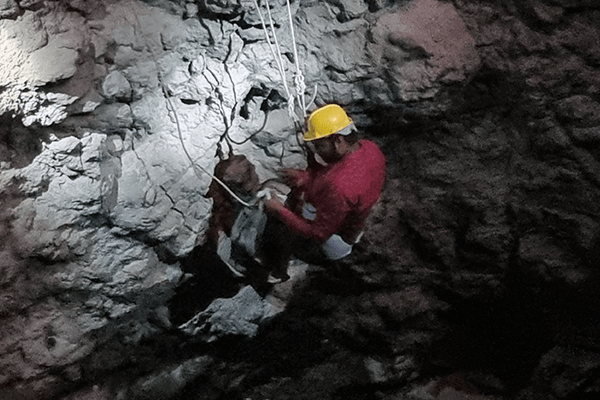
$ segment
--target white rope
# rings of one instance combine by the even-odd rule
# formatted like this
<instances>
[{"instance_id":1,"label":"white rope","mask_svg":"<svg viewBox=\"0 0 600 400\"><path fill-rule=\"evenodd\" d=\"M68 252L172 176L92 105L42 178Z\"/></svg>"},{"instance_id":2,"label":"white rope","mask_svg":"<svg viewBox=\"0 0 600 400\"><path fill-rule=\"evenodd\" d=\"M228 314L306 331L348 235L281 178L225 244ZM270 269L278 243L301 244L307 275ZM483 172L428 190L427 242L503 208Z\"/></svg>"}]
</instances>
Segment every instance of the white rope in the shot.
<instances>
[{"instance_id":1,"label":"white rope","mask_svg":"<svg viewBox=\"0 0 600 400\"><path fill-rule=\"evenodd\" d=\"M314 100L313 98L307 107L304 95L306 91L305 79L301 69L297 49L290 1L286 0L293 52L296 70L294 77L295 96L291 95L287 82L283 59L275 31L271 13L269 1L265 0L265 6L267 9L271 31L275 45L271 41L266 23L257 0L253 0L261 21L264 33L272 54L277 64L286 94L288 103L288 113L291 119L302 122L305 118L307 109ZM296 101L301 110L301 116L298 116L295 111L296 105ZM316 86L314 96L316 97Z\"/></svg>"},{"instance_id":2,"label":"white rope","mask_svg":"<svg viewBox=\"0 0 600 400\"><path fill-rule=\"evenodd\" d=\"M199 169L220 185L237 201L245 207L253 207L253 205L246 202L238 196L222 181L200 165L195 163L187 149L184 142L182 131L177 112L169 95L161 73L159 65L153 50L146 41L146 46L148 47L151 57L157 69L157 75L160 87L167 101L168 107L173 113L178 133L182 148L192 167L193 171L200 180L203 178L196 168ZM141 32L141 24L137 15L137 13L134 13L138 27Z\"/></svg>"},{"instance_id":3,"label":"white rope","mask_svg":"<svg viewBox=\"0 0 600 400\"><path fill-rule=\"evenodd\" d=\"M302 112L302 117L301 121L303 121L306 116L306 106L304 96L306 88L303 75L300 67L298 54L297 49L292 15L290 1L286 0L291 34L294 57L296 68L296 74L294 78L296 93Z\"/></svg>"},{"instance_id":4,"label":"white rope","mask_svg":"<svg viewBox=\"0 0 600 400\"><path fill-rule=\"evenodd\" d=\"M302 121L306 116L306 107L304 95L306 91L306 87L304 79L304 76L300 70L294 77L295 88L296 90L296 95L298 98L302 112Z\"/></svg>"},{"instance_id":5,"label":"white rope","mask_svg":"<svg viewBox=\"0 0 600 400\"><path fill-rule=\"evenodd\" d=\"M193 170L198 178L202 181L202 177L199 173L196 168L198 168L214 180L219 184L236 200L241 204L246 207L254 207L248 203L243 200L238 196L223 182L213 174L204 168L199 164L195 164L185 145L179 120L178 115L170 98L167 93L159 73L159 80L161 83L162 88L165 93L165 96L171 110L172 110L175 120L178 132L178 135L183 149L191 165Z\"/></svg>"},{"instance_id":6,"label":"white rope","mask_svg":"<svg viewBox=\"0 0 600 400\"><path fill-rule=\"evenodd\" d=\"M290 92L287 83L283 62L274 28L274 25L271 17L270 8L268 0L266 2L270 24L275 43L276 48L271 41L265 20L257 1L258 0L254 0L254 3L262 24L263 29L265 36L273 57L277 65L280 74L284 89L288 98L290 97Z\"/></svg>"}]
</instances>

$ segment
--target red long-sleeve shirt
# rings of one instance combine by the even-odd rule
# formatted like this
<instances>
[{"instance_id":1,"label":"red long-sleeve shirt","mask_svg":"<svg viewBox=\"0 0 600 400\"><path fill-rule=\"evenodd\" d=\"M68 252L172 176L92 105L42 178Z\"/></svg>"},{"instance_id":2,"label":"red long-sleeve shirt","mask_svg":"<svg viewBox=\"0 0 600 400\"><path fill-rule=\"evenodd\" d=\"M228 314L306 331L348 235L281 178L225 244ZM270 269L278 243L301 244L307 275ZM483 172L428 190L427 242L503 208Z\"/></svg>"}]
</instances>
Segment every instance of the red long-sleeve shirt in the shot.
<instances>
[{"instance_id":1,"label":"red long-sleeve shirt","mask_svg":"<svg viewBox=\"0 0 600 400\"><path fill-rule=\"evenodd\" d=\"M290 229L304 237L323 243L332 235L337 233L348 243L352 244L363 229L367 218L371 209L379 199L383 188L386 172L386 163L384 155L376 144L368 140L361 140L359 149L345 156L339 161L325 167L317 168L311 168L300 172L297 180L303 184L298 188L304 193L304 201L311 204L317 209L316 217L312 222L286 208L279 213L281 219Z\"/></svg>"}]
</instances>

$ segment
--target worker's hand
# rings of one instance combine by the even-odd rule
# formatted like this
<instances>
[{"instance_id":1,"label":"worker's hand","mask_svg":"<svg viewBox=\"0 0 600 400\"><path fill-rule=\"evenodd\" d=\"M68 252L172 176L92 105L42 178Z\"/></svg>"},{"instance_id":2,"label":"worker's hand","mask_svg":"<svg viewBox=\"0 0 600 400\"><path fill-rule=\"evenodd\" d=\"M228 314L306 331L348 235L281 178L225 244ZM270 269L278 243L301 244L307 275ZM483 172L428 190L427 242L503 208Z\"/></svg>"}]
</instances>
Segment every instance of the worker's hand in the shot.
<instances>
[{"instance_id":1,"label":"worker's hand","mask_svg":"<svg viewBox=\"0 0 600 400\"><path fill-rule=\"evenodd\" d=\"M291 168L286 168L281 170L281 175L285 180L286 182L292 186L297 186L295 187L301 186L305 183L303 177L302 179L303 172L302 170Z\"/></svg>"},{"instance_id":2,"label":"worker's hand","mask_svg":"<svg viewBox=\"0 0 600 400\"><path fill-rule=\"evenodd\" d=\"M277 197L279 196L271 196L270 198L265 200L264 202L265 210L268 212L277 214L278 213L285 207L284 203Z\"/></svg>"}]
</instances>

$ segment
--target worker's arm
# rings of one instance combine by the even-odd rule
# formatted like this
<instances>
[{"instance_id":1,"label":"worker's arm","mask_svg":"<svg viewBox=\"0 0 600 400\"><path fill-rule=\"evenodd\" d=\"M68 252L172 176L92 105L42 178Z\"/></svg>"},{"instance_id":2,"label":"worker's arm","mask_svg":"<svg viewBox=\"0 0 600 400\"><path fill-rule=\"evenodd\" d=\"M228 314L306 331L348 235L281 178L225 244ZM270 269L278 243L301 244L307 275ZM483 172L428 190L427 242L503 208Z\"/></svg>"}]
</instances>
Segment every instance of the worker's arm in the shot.
<instances>
[{"instance_id":1,"label":"worker's arm","mask_svg":"<svg viewBox=\"0 0 600 400\"><path fill-rule=\"evenodd\" d=\"M318 172L322 170L325 166L318 163L313 152L309 150L308 153L308 165L306 169L284 168L280 174L287 184L302 191L308 186Z\"/></svg>"},{"instance_id":2,"label":"worker's arm","mask_svg":"<svg viewBox=\"0 0 600 400\"><path fill-rule=\"evenodd\" d=\"M307 220L295 214L287 208L277 199L272 199L264 203L267 209L278 216L290 229L303 237L314 240L319 243L324 243L332 235L338 231L349 211L348 205L343 196L332 191L320 198L320 202L317 207L317 215L314 221Z\"/></svg>"},{"instance_id":3,"label":"worker's arm","mask_svg":"<svg viewBox=\"0 0 600 400\"><path fill-rule=\"evenodd\" d=\"M283 178L287 184L294 188L302 188L307 185L310 179L310 172L306 170L303 170L291 168L285 168L280 172Z\"/></svg>"}]
</instances>

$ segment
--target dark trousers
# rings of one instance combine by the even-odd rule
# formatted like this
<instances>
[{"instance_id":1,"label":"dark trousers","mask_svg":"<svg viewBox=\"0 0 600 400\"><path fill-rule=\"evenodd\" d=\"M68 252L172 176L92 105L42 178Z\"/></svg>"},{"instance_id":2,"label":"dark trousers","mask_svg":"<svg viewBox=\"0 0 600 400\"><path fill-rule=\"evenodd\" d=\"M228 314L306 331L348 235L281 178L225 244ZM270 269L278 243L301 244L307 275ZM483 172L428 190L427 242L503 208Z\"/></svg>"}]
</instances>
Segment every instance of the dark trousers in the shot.
<instances>
[{"instance_id":1,"label":"dark trousers","mask_svg":"<svg viewBox=\"0 0 600 400\"><path fill-rule=\"evenodd\" d=\"M293 232L280 220L271 215L267 221L261 241L259 256L263 264L273 276L284 278L287 274L287 268L290 260L293 256L309 264L327 266L334 262L325 257L319 244L309 239L303 238Z\"/></svg>"}]
</instances>

